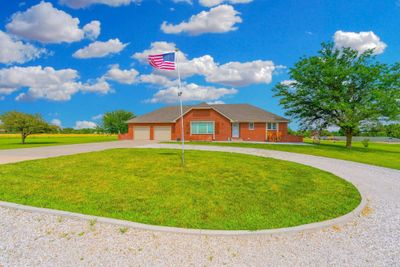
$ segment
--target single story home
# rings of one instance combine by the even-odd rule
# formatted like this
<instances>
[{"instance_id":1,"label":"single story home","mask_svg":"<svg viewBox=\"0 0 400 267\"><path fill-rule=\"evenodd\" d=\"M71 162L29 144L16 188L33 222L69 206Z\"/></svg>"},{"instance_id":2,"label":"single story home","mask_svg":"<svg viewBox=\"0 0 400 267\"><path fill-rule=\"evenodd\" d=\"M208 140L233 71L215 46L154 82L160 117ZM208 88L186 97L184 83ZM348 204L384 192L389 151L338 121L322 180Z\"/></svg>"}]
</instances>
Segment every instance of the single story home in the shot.
<instances>
[{"instance_id":1,"label":"single story home","mask_svg":"<svg viewBox=\"0 0 400 267\"><path fill-rule=\"evenodd\" d=\"M277 115L252 105L246 104L215 104L199 103L201 104L190 106L183 106L184 132L185 141L259 141L282 142L303 142L302 136L288 135L288 124L289 120ZM129 139L138 140L181 140L181 119L179 106L168 106L140 116L128 120L128 133L119 135L119 140L125 140Z\"/></svg>"}]
</instances>

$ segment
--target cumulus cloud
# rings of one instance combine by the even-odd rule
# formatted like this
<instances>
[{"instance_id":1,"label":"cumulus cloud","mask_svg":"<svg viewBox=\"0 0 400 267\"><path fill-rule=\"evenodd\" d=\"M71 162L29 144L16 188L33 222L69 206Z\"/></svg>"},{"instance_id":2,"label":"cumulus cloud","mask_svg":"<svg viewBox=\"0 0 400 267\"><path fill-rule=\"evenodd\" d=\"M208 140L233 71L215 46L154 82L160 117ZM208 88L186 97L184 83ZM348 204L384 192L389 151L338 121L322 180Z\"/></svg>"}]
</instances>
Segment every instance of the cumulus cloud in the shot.
<instances>
[{"instance_id":1,"label":"cumulus cloud","mask_svg":"<svg viewBox=\"0 0 400 267\"><path fill-rule=\"evenodd\" d=\"M253 84L269 84L272 80L273 73L283 66L276 66L272 61L264 60L257 60L246 62L229 62L225 64L220 64L214 61L213 56L207 55L191 59L188 59L186 55L180 51L178 52L179 61L179 66L182 78L186 78L195 75L204 76L206 81L230 86L247 86ZM135 53L132 57L143 63L147 62L147 55L155 53L161 53L167 51L173 51L176 47L174 43L160 42L154 42L149 49L142 51L144 52ZM158 81L158 83L167 83L166 79L161 79L159 76L164 76L169 78L169 80L176 79L176 72L155 70L156 76L149 77L141 75L146 79L153 81Z\"/></svg>"},{"instance_id":2,"label":"cumulus cloud","mask_svg":"<svg viewBox=\"0 0 400 267\"><path fill-rule=\"evenodd\" d=\"M73 57L78 58L84 59L91 58L97 58L104 57L108 55L118 53L124 49L128 44L125 44L121 42L118 38L114 39L111 39L105 42L98 41L94 42L83 48L76 51L73 55Z\"/></svg>"},{"instance_id":3,"label":"cumulus cloud","mask_svg":"<svg viewBox=\"0 0 400 267\"><path fill-rule=\"evenodd\" d=\"M105 114L100 114L93 116L92 119L93 120L97 121L102 119L104 115Z\"/></svg>"},{"instance_id":4,"label":"cumulus cloud","mask_svg":"<svg viewBox=\"0 0 400 267\"><path fill-rule=\"evenodd\" d=\"M231 89L225 88L218 88L211 86L203 86L192 83L187 84L183 83L181 88L183 101L212 101L228 95L233 95L237 93L237 90L232 88ZM155 93L151 99L147 100L147 102L152 103L176 103L178 100L178 93L180 90L177 86L173 86L168 88L162 89Z\"/></svg>"},{"instance_id":5,"label":"cumulus cloud","mask_svg":"<svg viewBox=\"0 0 400 267\"><path fill-rule=\"evenodd\" d=\"M221 104L225 104L225 102L220 100L215 100L217 101L213 101L207 102L207 104L212 105Z\"/></svg>"},{"instance_id":6,"label":"cumulus cloud","mask_svg":"<svg viewBox=\"0 0 400 267\"><path fill-rule=\"evenodd\" d=\"M59 3L75 9L84 8L90 6L90 5L99 4L107 5L113 7L123 6L131 4L132 2L139 3L141 2L138 0L59 0Z\"/></svg>"},{"instance_id":7,"label":"cumulus cloud","mask_svg":"<svg viewBox=\"0 0 400 267\"><path fill-rule=\"evenodd\" d=\"M186 33L190 35L198 35L206 33L222 33L237 30L236 23L241 23L242 21L241 17L239 16L239 12L235 10L232 6L228 5L219 5L219 6L212 8L208 11L203 11L196 15L191 16L187 22L182 22L176 25L164 21L161 26L161 30L165 33L173 34Z\"/></svg>"},{"instance_id":8,"label":"cumulus cloud","mask_svg":"<svg viewBox=\"0 0 400 267\"><path fill-rule=\"evenodd\" d=\"M132 58L136 59L142 63L147 63L147 59L148 55L153 54L157 54L174 51L176 50L176 46L175 43L166 42L162 41L157 41L159 42L152 42L149 49L147 49L141 52L136 52L136 53L132 55ZM187 60L185 55L180 51L179 50L178 55L179 61L185 61Z\"/></svg>"},{"instance_id":9,"label":"cumulus cloud","mask_svg":"<svg viewBox=\"0 0 400 267\"><path fill-rule=\"evenodd\" d=\"M152 73L146 75L144 74L139 76L139 82L163 86L163 87L167 87L178 86L178 80L172 80L162 75Z\"/></svg>"},{"instance_id":10,"label":"cumulus cloud","mask_svg":"<svg viewBox=\"0 0 400 267\"><path fill-rule=\"evenodd\" d=\"M73 69L64 69L56 70L51 67L31 66L29 67L13 67L0 69L0 94L8 94L22 89L27 88L27 92L20 93L15 99L19 101L25 101L39 99L47 99L57 101L64 101L69 100L71 96L79 92L94 92L102 94L105 94L111 91L111 89L107 82L102 79L98 79L93 82L89 82L83 83L78 80L79 76L77 71Z\"/></svg>"},{"instance_id":11,"label":"cumulus cloud","mask_svg":"<svg viewBox=\"0 0 400 267\"><path fill-rule=\"evenodd\" d=\"M52 119L50 123L50 124L60 127L62 127L62 123L61 120L57 119Z\"/></svg>"},{"instance_id":12,"label":"cumulus cloud","mask_svg":"<svg viewBox=\"0 0 400 267\"><path fill-rule=\"evenodd\" d=\"M246 4L251 2L254 0L199 0L199 4L206 7L210 7L214 6L219 5L225 2L225 3L234 4Z\"/></svg>"},{"instance_id":13,"label":"cumulus cloud","mask_svg":"<svg viewBox=\"0 0 400 267\"><path fill-rule=\"evenodd\" d=\"M296 84L296 80L284 80L280 82L282 85L288 86L292 86Z\"/></svg>"},{"instance_id":14,"label":"cumulus cloud","mask_svg":"<svg viewBox=\"0 0 400 267\"><path fill-rule=\"evenodd\" d=\"M206 80L209 82L219 83L224 85L239 86L245 86L251 84L261 84L259 83L269 84L272 80L272 74L276 67L272 61L267 61L257 60L255 61L247 62L243 63L239 62L231 62L218 66L217 66L216 70L210 73L206 76Z\"/></svg>"},{"instance_id":15,"label":"cumulus cloud","mask_svg":"<svg viewBox=\"0 0 400 267\"><path fill-rule=\"evenodd\" d=\"M93 129L97 127L97 124L91 121L87 121L83 120L85 121L76 121L74 128L75 129L77 130L82 129Z\"/></svg>"},{"instance_id":16,"label":"cumulus cloud","mask_svg":"<svg viewBox=\"0 0 400 267\"><path fill-rule=\"evenodd\" d=\"M92 40L97 39L98 35L99 36L101 29L101 25L100 21L95 20L87 24L83 27L83 31L85 32L85 35L87 38Z\"/></svg>"},{"instance_id":17,"label":"cumulus cloud","mask_svg":"<svg viewBox=\"0 0 400 267\"><path fill-rule=\"evenodd\" d=\"M41 55L46 53L46 49L39 49L32 45L21 41L15 38L0 30L0 63L6 64L19 63L24 63L29 61L40 57Z\"/></svg>"},{"instance_id":18,"label":"cumulus cloud","mask_svg":"<svg viewBox=\"0 0 400 267\"><path fill-rule=\"evenodd\" d=\"M335 46L338 48L350 47L360 52L360 53L364 52L369 49L373 49L375 54L382 54L387 46L384 42L383 43L380 39L375 33L371 31L367 32L346 32L339 30L334 34L334 38Z\"/></svg>"},{"instance_id":19,"label":"cumulus cloud","mask_svg":"<svg viewBox=\"0 0 400 267\"><path fill-rule=\"evenodd\" d=\"M132 68L132 69L127 70L123 70L119 68L119 65L113 65L104 76L105 79L110 80L116 81L123 84L132 84L136 82L136 79L139 73L138 71Z\"/></svg>"},{"instance_id":20,"label":"cumulus cloud","mask_svg":"<svg viewBox=\"0 0 400 267\"><path fill-rule=\"evenodd\" d=\"M11 21L6 26L6 28L9 32L29 40L33 40L45 43L60 43L64 42L69 43L78 41L84 38L86 32L78 26L80 22L78 18L74 18L64 11L54 8L52 4L48 2L40 2L40 3L30 8L23 12L18 12L12 15ZM87 28L92 28L95 23L91 22Z\"/></svg>"}]
</instances>

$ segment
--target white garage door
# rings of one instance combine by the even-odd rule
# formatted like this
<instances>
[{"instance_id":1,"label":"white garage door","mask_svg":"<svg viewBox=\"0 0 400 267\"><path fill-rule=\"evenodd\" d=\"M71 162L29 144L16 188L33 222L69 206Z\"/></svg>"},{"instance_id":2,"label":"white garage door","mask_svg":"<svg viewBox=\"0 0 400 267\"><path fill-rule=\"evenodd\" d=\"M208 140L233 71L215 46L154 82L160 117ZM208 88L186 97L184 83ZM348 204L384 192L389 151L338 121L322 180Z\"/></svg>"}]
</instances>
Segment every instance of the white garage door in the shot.
<instances>
[{"instance_id":1,"label":"white garage door","mask_svg":"<svg viewBox=\"0 0 400 267\"><path fill-rule=\"evenodd\" d=\"M154 129L154 140L171 140L171 126L155 126Z\"/></svg>"},{"instance_id":2,"label":"white garage door","mask_svg":"<svg viewBox=\"0 0 400 267\"><path fill-rule=\"evenodd\" d=\"M135 126L134 129L134 139L137 140L149 140L150 138L150 127L148 126Z\"/></svg>"}]
</instances>

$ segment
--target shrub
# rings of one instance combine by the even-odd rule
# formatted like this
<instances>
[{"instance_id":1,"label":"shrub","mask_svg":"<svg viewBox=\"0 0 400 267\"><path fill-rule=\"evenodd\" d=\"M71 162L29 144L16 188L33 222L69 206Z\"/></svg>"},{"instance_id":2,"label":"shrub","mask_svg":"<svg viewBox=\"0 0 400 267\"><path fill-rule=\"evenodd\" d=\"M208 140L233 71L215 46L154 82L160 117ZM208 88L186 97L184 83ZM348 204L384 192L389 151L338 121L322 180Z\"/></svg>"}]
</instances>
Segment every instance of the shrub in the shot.
<instances>
[{"instance_id":1,"label":"shrub","mask_svg":"<svg viewBox=\"0 0 400 267\"><path fill-rule=\"evenodd\" d=\"M368 148L370 139L366 138L361 141L361 142L365 148Z\"/></svg>"}]
</instances>

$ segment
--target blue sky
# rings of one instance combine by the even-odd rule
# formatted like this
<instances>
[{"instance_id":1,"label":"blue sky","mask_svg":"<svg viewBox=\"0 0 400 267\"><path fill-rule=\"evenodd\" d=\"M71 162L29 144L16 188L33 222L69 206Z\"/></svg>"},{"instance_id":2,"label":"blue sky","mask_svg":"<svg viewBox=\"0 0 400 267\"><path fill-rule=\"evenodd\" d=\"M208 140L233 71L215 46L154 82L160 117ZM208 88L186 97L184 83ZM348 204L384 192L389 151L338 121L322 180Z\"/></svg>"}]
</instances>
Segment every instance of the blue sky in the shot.
<instances>
[{"instance_id":1,"label":"blue sky","mask_svg":"<svg viewBox=\"0 0 400 267\"><path fill-rule=\"evenodd\" d=\"M395 0L375 1L324 1L220 0L164 1L101 0L19 1L0 0L0 112L15 110L32 113L39 112L49 121L60 123L64 127L78 127L92 126L104 112L119 109L127 109L139 115L163 106L177 103L176 93L177 89L176 72L156 72L145 62L146 54L172 49L177 47L182 51L178 56L182 63L184 100L186 104L202 102L250 103L281 115L285 115L276 98L272 97L271 89L277 83L288 79L287 70L302 56L316 54L322 41L334 41L338 47L349 46L361 50L374 47L379 60L390 64L400 60L400 2ZM295 121L291 126L296 129Z\"/></svg>"}]
</instances>

